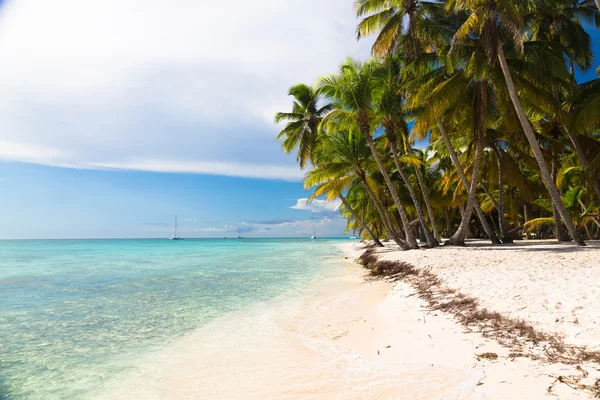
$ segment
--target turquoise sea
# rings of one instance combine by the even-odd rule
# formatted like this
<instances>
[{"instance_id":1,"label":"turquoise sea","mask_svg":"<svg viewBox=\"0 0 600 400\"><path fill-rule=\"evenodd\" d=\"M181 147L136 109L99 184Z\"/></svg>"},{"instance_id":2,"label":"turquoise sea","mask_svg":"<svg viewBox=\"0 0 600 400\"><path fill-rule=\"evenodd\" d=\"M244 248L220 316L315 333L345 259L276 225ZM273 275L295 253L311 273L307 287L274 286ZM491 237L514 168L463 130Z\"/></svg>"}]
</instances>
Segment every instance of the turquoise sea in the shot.
<instances>
[{"instance_id":1,"label":"turquoise sea","mask_svg":"<svg viewBox=\"0 0 600 400\"><path fill-rule=\"evenodd\" d=\"M349 240L339 239L311 241L304 239L189 239L182 241L156 239L132 240L22 240L0 241L0 400L84 399L101 390L107 381L133 368L137 359L228 313L259 304L301 287L325 275L332 259L339 259L341 252L333 243Z\"/></svg>"}]
</instances>

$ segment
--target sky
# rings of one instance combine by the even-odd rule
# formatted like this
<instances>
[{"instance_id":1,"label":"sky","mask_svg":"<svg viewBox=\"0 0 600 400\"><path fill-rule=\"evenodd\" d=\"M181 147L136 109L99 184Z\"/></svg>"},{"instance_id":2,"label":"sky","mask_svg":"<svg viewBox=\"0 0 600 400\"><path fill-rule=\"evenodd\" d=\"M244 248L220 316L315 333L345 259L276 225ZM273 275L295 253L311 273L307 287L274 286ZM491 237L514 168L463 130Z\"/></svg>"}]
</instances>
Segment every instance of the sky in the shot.
<instances>
[{"instance_id":1,"label":"sky","mask_svg":"<svg viewBox=\"0 0 600 400\"><path fill-rule=\"evenodd\" d=\"M344 56L368 57L371 42L355 40L356 21L351 0L233 0L225 4L203 0L0 0L0 222L0 238L55 238L164 237L172 235L174 214L178 213L180 237L230 237L240 229L248 236L311 236L314 224L319 236L343 236L346 223L337 216L338 203L314 202L308 206L301 182L304 173L297 167L294 156L283 154L276 140L279 127L273 123L274 113L291 109L288 87L301 82L312 84L321 74L334 72Z\"/></svg>"},{"instance_id":2,"label":"sky","mask_svg":"<svg viewBox=\"0 0 600 400\"><path fill-rule=\"evenodd\" d=\"M166 237L172 235L174 214L178 215L180 237L213 237L236 236L240 228L246 237L311 236L314 225L318 236L343 236L346 223L338 215L339 202L316 201L308 206L301 182L304 172L299 170L292 155L284 155L275 139L280 128L272 122L275 112L291 109L288 87L301 82L312 84L322 74L334 72L346 55L366 59L373 39L356 42L353 0L230 0L227 4L205 0L0 0L0 238L49 238Z\"/></svg>"}]
</instances>

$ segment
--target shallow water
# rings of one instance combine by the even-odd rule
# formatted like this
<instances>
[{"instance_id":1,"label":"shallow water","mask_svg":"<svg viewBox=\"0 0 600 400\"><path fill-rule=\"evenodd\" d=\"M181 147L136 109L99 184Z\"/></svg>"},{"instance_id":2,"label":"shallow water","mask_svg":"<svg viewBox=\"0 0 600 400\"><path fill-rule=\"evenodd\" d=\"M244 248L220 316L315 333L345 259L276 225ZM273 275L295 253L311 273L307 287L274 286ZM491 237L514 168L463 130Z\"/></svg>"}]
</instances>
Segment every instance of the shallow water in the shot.
<instances>
[{"instance_id":1,"label":"shallow water","mask_svg":"<svg viewBox=\"0 0 600 400\"><path fill-rule=\"evenodd\" d=\"M117 377L139 374L142 360L149 354L154 354L216 321L228 321L244 309L259 310L262 304L291 291L297 291L314 281L331 273L332 268L340 268L340 250L329 241L247 239L211 240L206 239L173 242L166 240L68 240L0 241L0 385L0 400L39 399L78 399L89 398L105 392Z\"/></svg>"}]
</instances>

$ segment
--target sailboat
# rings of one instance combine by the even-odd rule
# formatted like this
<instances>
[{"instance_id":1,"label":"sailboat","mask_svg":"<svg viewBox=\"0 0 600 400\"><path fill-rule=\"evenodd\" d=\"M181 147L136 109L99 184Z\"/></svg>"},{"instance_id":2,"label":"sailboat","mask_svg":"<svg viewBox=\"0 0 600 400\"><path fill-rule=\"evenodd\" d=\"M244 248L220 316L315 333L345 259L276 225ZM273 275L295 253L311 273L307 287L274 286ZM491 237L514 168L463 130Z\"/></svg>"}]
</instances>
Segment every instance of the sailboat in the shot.
<instances>
[{"instance_id":1,"label":"sailboat","mask_svg":"<svg viewBox=\"0 0 600 400\"><path fill-rule=\"evenodd\" d=\"M351 237L349 238L352 239L358 239L358 237L357 237L355 232L353 229L353 233Z\"/></svg>"},{"instance_id":2,"label":"sailboat","mask_svg":"<svg viewBox=\"0 0 600 400\"><path fill-rule=\"evenodd\" d=\"M169 239L172 240L183 240L183 238L181 238L178 236L177 235L177 214L175 214L175 230L174 235Z\"/></svg>"},{"instance_id":3,"label":"sailboat","mask_svg":"<svg viewBox=\"0 0 600 400\"><path fill-rule=\"evenodd\" d=\"M239 230L238 239L242 239L241 232L241 228L239 228Z\"/></svg>"},{"instance_id":4,"label":"sailboat","mask_svg":"<svg viewBox=\"0 0 600 400\"><path fill-rule=\"evenodd\" d=\"M313 223L313 234L311 238L311 240L313 240L317 239L315 228L315 226Z\"/></svg>"}]
</instances>

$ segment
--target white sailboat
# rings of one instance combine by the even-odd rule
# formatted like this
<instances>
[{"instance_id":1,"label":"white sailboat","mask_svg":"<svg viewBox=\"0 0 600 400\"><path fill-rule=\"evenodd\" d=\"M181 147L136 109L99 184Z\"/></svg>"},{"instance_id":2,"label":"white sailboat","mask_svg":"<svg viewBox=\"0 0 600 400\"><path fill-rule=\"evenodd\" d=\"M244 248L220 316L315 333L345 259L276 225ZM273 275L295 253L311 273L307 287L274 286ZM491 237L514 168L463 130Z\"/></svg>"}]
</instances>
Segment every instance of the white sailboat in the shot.
<instances>
[{"instance_id":1,"label":"white sailboat","mask_svg":"<svg viewBox=\"0 0 600 400\"><path fill-rule=\"evenodd\" d=\"M175 230L174 235L169 239L172 240L183 240L183 238L180 238L177 234L177 214L175 214Z\"/></svg>"},{"instance_id":2,"label":"white sailboat","mask_svg":"<svg viewBox=\"0 0 600 400\"><path fill-rule=\"evenodd\" d=\"M241 228L239 228L239 230L238 239L242 239L241 232Z\"/></svg>"},{"instance_id":3,"label":"white sailboat","mask_svg":"<svg viewBox=\"0 0 600 400\"><path fill-rule=\"evenodd\" d=\"M313 240L317 239L315 228L315 226L313 223L313 234L311 238L311 240Z\"/></svg>"}]
</instances>

